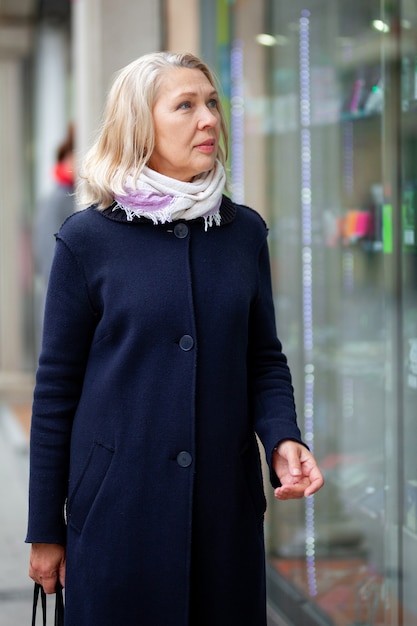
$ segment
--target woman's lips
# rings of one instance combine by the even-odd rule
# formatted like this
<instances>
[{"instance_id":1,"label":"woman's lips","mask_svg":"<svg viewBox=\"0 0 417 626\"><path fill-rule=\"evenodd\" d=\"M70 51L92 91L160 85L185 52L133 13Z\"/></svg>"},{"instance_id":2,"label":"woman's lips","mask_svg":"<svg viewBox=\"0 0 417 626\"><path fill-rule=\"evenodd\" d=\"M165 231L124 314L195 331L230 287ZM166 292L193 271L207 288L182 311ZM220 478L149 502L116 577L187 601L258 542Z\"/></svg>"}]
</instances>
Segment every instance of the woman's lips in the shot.
<instances>
[{"instance_id":1,"label":"woman's lips","mask_svg":"<svg viewBox=\"0 0 417 626\"><path fill-rule=\"evenodd\" d=\"M197 145L196 148L202 152L211 153L215 150L215 141L213 140L208 140L204 142L201 142L203 143Z\"/></svg>"}]
</instances>

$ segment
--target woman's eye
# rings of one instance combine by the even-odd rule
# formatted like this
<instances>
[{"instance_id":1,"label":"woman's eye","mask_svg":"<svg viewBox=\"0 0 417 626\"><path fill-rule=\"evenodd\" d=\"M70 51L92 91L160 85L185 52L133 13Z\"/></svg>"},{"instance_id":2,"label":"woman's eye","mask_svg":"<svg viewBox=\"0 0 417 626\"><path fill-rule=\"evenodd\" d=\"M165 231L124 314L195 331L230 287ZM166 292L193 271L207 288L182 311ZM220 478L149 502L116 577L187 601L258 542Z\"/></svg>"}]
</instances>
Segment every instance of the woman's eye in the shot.
<instances>
[{"instance_id":1,"label":"woman's eye","mask_svg":"<svg viewBox=\"0 0 417 626\"><path fill-rule=\"evenodd\" d=\"M184 102L180 104L178 108L181 109L187 109L191 107L191 106L190 102Z\"/></svg>"},{"instance_id":2,"label":"woman's eye","mask_svg":"<svg viewBox=\"0 0 417 626\"><path fill-rule=\"evenodd\" d=\"M217 108L218 104L218 103L217 99L213 99L215 98L209 100L208 105L211 108Z\"/></svg>"}]
</instances>

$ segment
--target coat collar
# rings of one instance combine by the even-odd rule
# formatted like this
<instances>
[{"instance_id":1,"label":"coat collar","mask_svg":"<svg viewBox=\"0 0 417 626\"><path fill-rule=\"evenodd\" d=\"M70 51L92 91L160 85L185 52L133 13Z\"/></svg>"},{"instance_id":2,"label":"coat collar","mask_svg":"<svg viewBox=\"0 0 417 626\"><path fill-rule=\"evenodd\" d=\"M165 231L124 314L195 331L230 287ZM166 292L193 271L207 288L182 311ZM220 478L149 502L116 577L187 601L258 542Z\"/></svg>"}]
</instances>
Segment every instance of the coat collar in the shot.
<instances>
[{"instance_id":1,"label":"coat collar","mask_svg":"<svg viewBox=\"0 0 417 626\"><path fill-rule=\"evenodd\" d=\"M135 219L131 222L128 222L125 212L121 209L114 209L116 202L111 205L102 211L101 212L105 217L113 221L138 225L143 224L153 224L149 219ZM227 196L223 195L222 199L222 203L220 207L221 222L221 226L228 224L235 219L237 211L236 205ZM196 222L200 221L203 222L203 218L197 218Z\"/></svg>"}]
</instances>

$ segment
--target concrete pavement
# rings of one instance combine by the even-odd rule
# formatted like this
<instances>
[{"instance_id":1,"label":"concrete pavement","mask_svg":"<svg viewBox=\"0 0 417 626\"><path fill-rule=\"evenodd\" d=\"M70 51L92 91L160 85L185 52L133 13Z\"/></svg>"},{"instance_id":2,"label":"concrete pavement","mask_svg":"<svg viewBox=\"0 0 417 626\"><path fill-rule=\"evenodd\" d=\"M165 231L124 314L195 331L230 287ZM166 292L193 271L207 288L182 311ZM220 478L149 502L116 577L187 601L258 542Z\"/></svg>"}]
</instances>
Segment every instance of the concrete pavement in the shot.
<instances>
[{"instance_id":1,"label":"concrete pavement","mask_svg":"<svg viewBox=\"0 0 417 626\"><path fill-rule=\"evenodd\" d=\"M0 404L0 626L29 626L31 622L33 583L28 577L28 565L29 547L24 542L26 530L27 503L28 459L28 442L27 435L9 407ZM53 606L52 596L47 604L51 606L48 612L48 624L54 623L49 616L52 612ZM40 612L38 618L38 624L42 623Z\"/></svg>"}]
</instances>

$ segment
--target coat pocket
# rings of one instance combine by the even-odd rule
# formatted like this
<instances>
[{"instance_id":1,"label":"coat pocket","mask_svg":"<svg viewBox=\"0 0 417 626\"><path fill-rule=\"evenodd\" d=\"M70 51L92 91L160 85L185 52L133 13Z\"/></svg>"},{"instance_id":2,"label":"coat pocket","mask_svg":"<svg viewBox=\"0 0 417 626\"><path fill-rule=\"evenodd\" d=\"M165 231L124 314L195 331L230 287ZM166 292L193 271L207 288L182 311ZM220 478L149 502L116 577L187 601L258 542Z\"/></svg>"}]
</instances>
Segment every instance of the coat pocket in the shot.
<instances>
[{"instance_id":1,"label":"coat pocket","mask_svg":"<svg viewBox=\"0 0 417 626\"><path fill-rule=\"evenodd\" d=\"M266 508L266 500L264 490L261 463L259 449L256 440L247 443L241 451L241 459L247 488L253 507L255 515L258 521L262 521Z\"/></svg>"},{"instance_id":2,"label":"coat pocket","mask_svg":"<svg viewBox=\"0 0 417 626\"><path fill-rule=\"evenodd\" d=\"M114 455L114 449L97 442L95 442L92 448L85 466L80 478L68 500L67 521L76 531L81 532L87 517L99 492L101 486L104 480Z\"/></svg>"}]
</instances>

